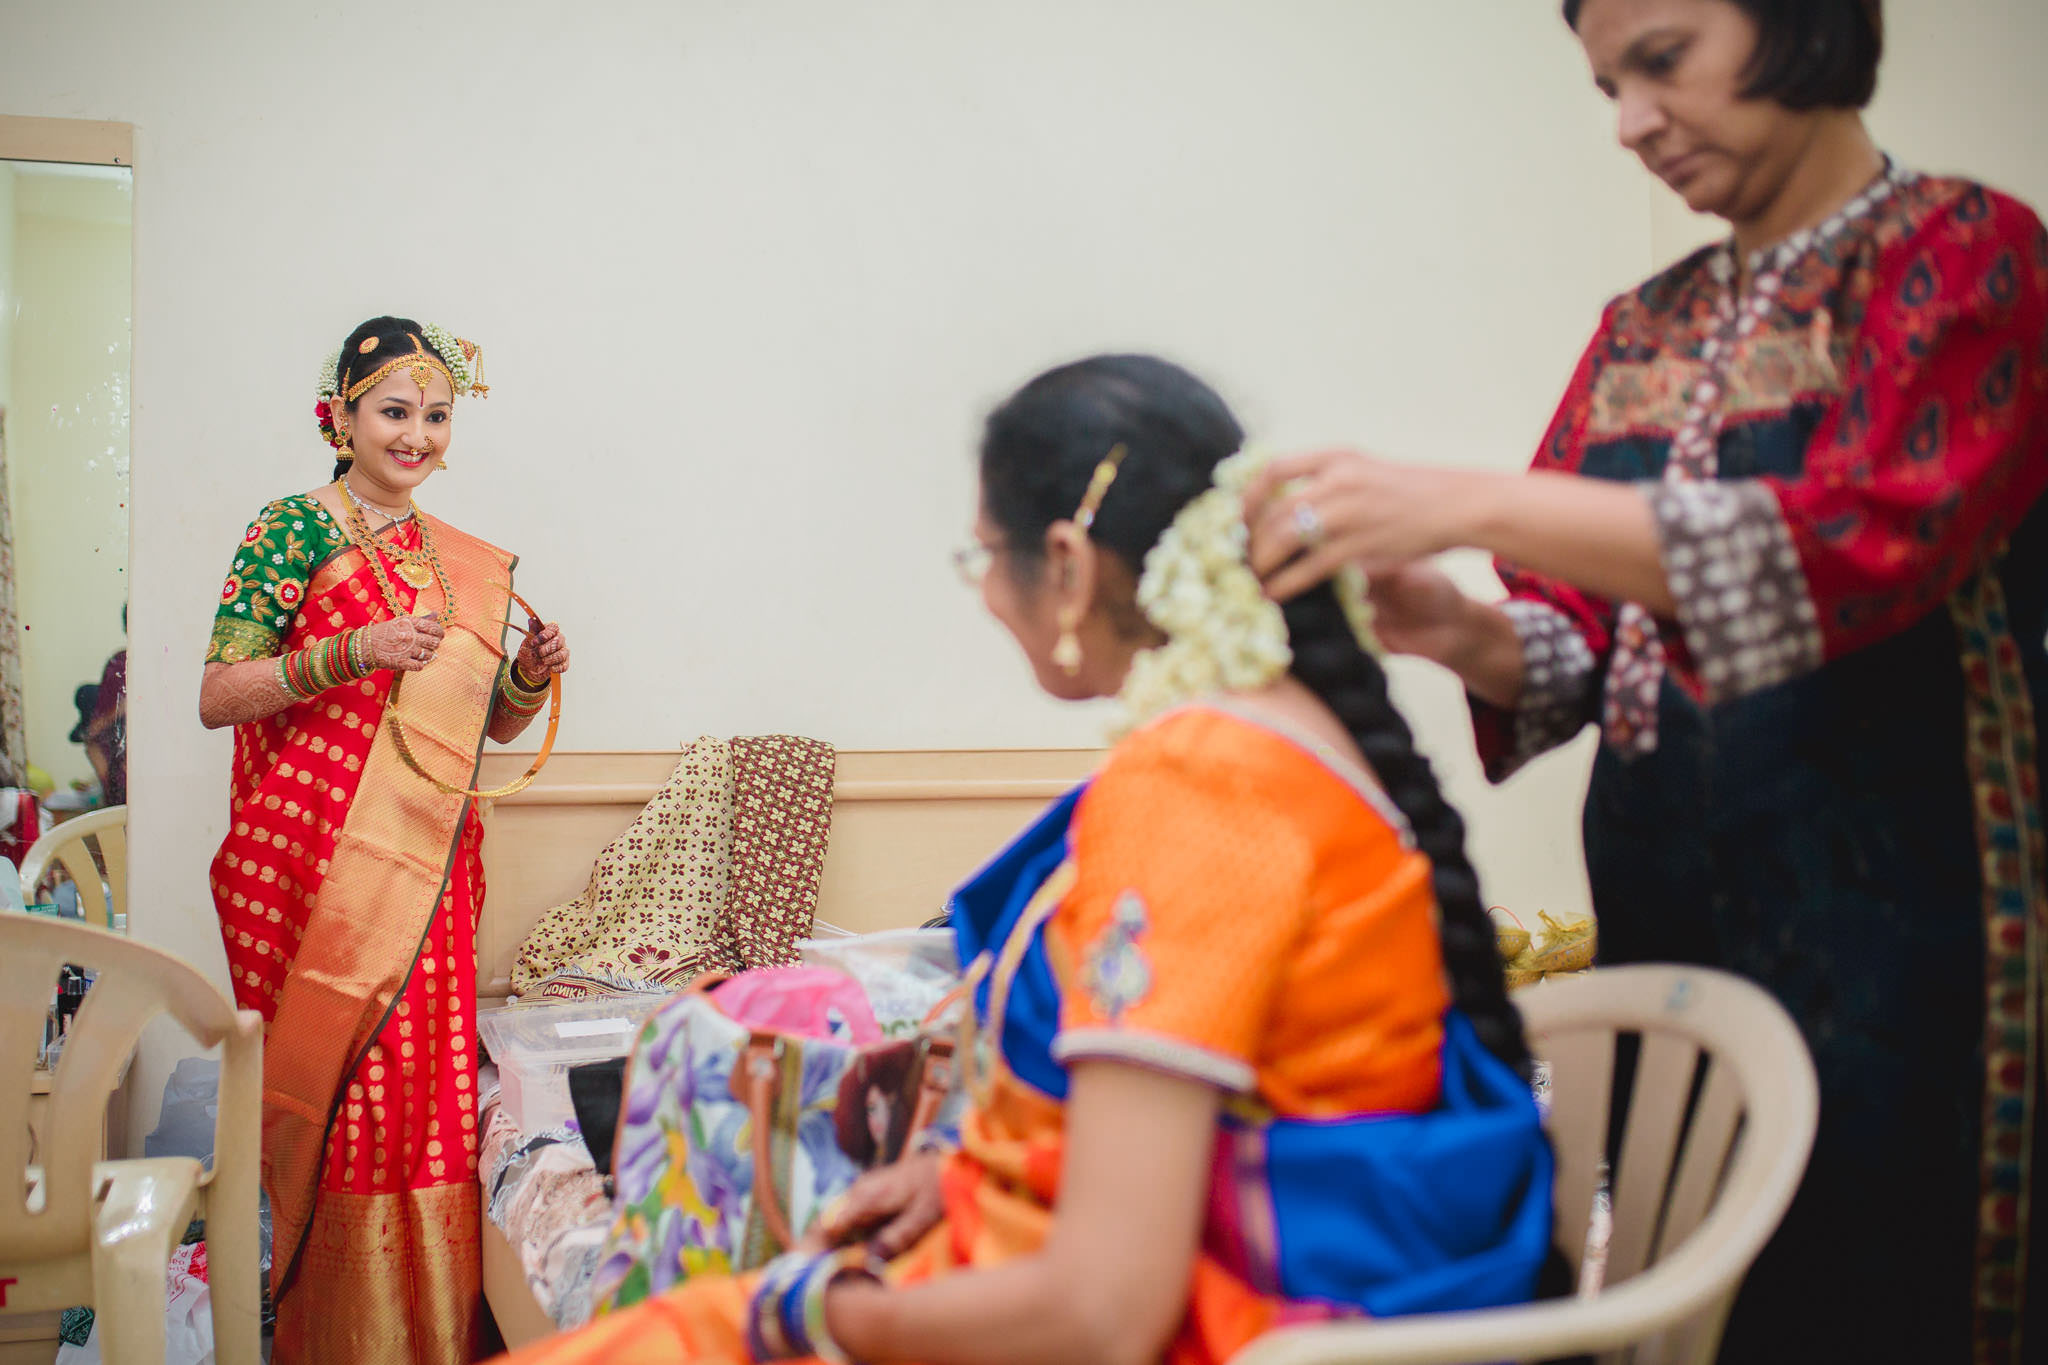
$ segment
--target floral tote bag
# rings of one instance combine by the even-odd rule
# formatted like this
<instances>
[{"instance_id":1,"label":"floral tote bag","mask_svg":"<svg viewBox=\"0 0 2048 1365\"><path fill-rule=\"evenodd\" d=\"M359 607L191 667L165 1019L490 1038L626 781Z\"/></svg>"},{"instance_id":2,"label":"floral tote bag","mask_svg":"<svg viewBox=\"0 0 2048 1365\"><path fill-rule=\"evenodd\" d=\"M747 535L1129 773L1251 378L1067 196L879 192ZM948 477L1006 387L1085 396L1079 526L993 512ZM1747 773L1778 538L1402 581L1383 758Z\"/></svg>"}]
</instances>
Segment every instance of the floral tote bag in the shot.
<instances>
[{"instance_id":1,"label":"floral tote bag","mask_svg":"<svg viewBox=\"0 0 2048 1365\"><path fill-rule=\"evenodd\" d=\"M707 984L703 979L662 1007L641 1029L627 1070L614 1156L614 1219L592 1288L597 1314L627 1307L697 1274L741 1271L762 1265L800 1237L824 1206L867 1168L896 1159L918 1128L956 1117L951 1040L928 1032L892 1040L883 1037L858 983L841 971L813 966L770 969Z\"/></svg>"}]
</instances>

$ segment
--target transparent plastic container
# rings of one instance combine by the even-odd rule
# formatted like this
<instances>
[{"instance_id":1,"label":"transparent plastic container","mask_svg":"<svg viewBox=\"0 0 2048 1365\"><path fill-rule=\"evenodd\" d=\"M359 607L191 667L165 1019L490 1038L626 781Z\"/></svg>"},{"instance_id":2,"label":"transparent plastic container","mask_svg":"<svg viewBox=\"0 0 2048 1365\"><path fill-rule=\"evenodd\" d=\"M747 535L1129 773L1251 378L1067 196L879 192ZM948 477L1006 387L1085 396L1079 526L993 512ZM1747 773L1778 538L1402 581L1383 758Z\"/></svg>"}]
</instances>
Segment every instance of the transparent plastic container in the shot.
<instances>
[{"instance_id":1,"label":"transparent plastic container","mask_svg":"<svg viewBox=\"0 0 2048 1365\"><path fill-rule=\"evenodd\" d=\"M956 985L960 977L953 931L949 929L900 929L860 935L820 936L798 941L797 947L804 963L836 968L854 977L864 989L877 1019L886 1034L894 1037L915 1031L931 1009Z\"/></svg>"},{"instance_id":2,"label":"transparent plastic container","mask_svg":"<svg viewBox=\"0 0 2048 1365\"><path fill-rule=\"evenodd\" d=\"M500 1071L501 1105L523 1133L532 1134L569 1125L575 1116L566 1078L571 1066L627 1056L642 1023L670 995L650 993L587 1000L519 1002L477 1012L478 1037Z\"/></svg>"}]
</instances>

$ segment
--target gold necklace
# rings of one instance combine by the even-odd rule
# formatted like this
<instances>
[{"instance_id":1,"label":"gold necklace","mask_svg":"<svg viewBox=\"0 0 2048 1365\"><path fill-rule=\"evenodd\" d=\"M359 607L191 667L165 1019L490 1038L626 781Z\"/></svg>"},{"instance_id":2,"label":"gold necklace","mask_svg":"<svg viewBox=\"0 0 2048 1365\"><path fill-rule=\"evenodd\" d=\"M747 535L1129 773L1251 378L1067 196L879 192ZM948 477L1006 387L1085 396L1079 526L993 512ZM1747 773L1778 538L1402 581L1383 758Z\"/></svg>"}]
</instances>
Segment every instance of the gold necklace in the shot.
<instances>
[{"instance_id":1,"label":"gold necklace","mask_svg":"<svg viewBox=\"0 0 2048 1365\"><path fill-rule=\"evenodd\" d=\"M397 574L416 590L423 590L434 581L435 576L430 563L424 562L418 557L422 552L404 550L399 547L392 547L398 551L399 561L396 567Z\"/></svg>"},{"instance_id":2,"label":"gold necklace","mask_svg":"<svg viewBox=\"0 0 2048 1365\"><path fill-rule=\"evenodd\" d=\"M423 520L420 524L422 535L422 549L410 549L388 542L380 542L380 548L397 561L396 573L416 590L423 590L435 580L425 548L426 528ZM351 505L353 515L367 531L367 520L361 513L372 510L388 518L393 527L406 519L418 519L418 508L409 500L405 510L396 516L356 495L344 476L337 481Z\"/></svg>"},{"instance_id":3,"label":"gold necklace","mask_svg":"<svg viewBox=\"0 0 2048 1365\"><path fill-rule=\"evenodd\" d=\"M397 573L416 590L423 590L438 579L444 588L444 607L437 615L444 625L452 623L456 613L456 600L453 584L440 563L437 544L424 518L413 505L409 509L417 518L422 540L421 549L414 551L395 546L390 547L398 561ZM408 614L399 601L386 569L377 538L370 531L360 506L343 485L348 508L345 529L363 551L370 564L384 600L394 619Z\"/></svg>"}]
</instances>

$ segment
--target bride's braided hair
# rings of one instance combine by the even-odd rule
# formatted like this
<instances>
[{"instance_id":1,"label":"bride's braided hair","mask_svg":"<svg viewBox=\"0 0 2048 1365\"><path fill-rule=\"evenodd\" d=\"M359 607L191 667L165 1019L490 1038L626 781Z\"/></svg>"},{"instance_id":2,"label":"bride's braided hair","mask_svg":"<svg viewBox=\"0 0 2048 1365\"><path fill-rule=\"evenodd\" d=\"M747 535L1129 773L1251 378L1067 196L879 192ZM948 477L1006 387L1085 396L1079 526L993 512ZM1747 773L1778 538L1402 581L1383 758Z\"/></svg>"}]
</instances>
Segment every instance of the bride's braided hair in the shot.
<instances>
[{"instance_id":1,"label":"bride's braided hair","mask_svg":"<svg viewBox=\"0 0 2048 1365\"><path fill-rule=\"evenodd\" d=\"M1002 532L1008 564L1029 582L1041 566L1045 532L1053 522L1072 515L1102 454L1121 442L1127 452L1089 534L1137 575L1148 553L1183 506L1211 486L1214 467L1242 445L1243 431L1220 397L1187 371L1152 356L1111 354L1060 366L1031 380L987 419L980 459L984 511ZM1344 725L1431 860L1442 951L1454 1006L1468 1018L1485 1047L1527 1078L1531 1061L1519 1014L1507 997L1490 919L1480 898L1477 877L1465 853L1463 821L1442 796L1429 763L1416 749L1411 731L1391 700L1383 668L1360 648L1333 588L1323 584L1285 607L1295 677L1312 690Z\"/></svg>"}]
</instances>

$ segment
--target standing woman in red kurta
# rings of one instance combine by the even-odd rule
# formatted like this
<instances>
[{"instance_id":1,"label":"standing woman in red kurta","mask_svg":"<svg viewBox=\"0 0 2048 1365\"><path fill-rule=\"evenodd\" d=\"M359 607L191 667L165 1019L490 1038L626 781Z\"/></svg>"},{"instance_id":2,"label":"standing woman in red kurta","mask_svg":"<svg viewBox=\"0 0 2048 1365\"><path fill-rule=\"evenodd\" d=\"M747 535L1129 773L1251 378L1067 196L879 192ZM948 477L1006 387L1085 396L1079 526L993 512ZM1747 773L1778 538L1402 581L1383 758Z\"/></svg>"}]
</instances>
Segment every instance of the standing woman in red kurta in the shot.
<instances>
[{"instance_id":1,"label":"standing woman in red kurta","mask_svg":"<svg viewBox=\"0 0 2048 1365\"><path fill-rule=\"evenodd\" d=\"M381 316L355 328L323 378L317 416L338 457L333 484L269 504L249 527L224 586L202 686L202 722L236 727L230 830L212 867L212 885L238 1004L262 1012L266 1026L263 1176L276 1228L271 1282L278 1299L277 1362L465 1362L474 1356L479 1305L474 932L483 894L480 819L470 797L484 738L510 742L530 724L569 655L559 628L532 621L516 658L504 653L514 557L420 512L411 496L444 463L453 437L455 396L483 393L474 345L408 319Z\"/></svg>"},{"instance_id":2,"label":"standing woman in red kurta","mask_svg":"<svg viewBox=\"0 0 2048 1365\"><path fill-rule=\"evenodd\" d=\"M2048 239L2030 208L1979 183L1914 173L1880 154L1858 114L1873 92L1883 31L1877 0L1568 0L1564 7L1629 149L1694 208L1726 219L1732 233L1609 303L1527 476L1459 474L1338 453L1278 463L1271 477L1309 479L1300 496L1265 488L1255 557L1282 598L1348 559L1374 575L1382 640L1455 670L1470 692L1482 754L1495 778L1594 724L1603 735L1584 815L1588 867L1607 960L1684 959L1732 968L1769 988L1801 1022L1822 1083L1821 1125L1805 1185L1736 1303L1721 1358L1728 1361L2015 1362L2048 1354L2048 1208L2036 1195L2048 1148L2043 1078L2048 909L2038 718L2048 696ZM1510 591L1505 603L1471 601L1421 559L1457 545L1491 550Z\"/></svg>"}]
</instances>

